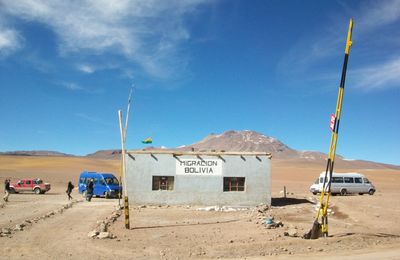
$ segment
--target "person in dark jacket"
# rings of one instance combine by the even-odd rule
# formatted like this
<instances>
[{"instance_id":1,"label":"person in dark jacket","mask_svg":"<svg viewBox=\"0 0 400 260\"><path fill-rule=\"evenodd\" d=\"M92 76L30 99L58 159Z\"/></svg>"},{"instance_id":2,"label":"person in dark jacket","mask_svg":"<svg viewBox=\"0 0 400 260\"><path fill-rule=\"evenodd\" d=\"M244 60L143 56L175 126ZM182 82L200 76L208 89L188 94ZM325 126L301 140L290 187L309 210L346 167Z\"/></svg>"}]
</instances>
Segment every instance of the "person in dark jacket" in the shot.
<instances>
[{"instance_id":1,"label":"person in dark jacket","mask_svg":"<svg viewBox=\"0 0 400 260\"><path fill-rule=\"evenodd\" d=\"M6 179L4 184L4 188L5 196L3 198L4 201L7 202L8 202L8 198L10 193L10 180L8 179Z\"/></svg>"},{"instance_id":2,"label":"person in dark jacket","mask_svg":"<svg viewBox=\"0 0 400 260\"><path fill-rule=\"evenodd\" d=\"M73 199L71 195L72 191L74 188L74 186L70 180L68 183L68 184L66 192L68 196L68 200L69 200Z\"/></svg>"},{"instance_id":3,"label":"person in dark jacket","mask_svg":"<svg viewBox=\"0 0 400 260\"><path fill-rule=\"evenodd\" d=\"M94 183L92 178L88 183L87 185L86 194L86 200L90 202L92 198L93 194Z\"/></svg>"}]
</instances>

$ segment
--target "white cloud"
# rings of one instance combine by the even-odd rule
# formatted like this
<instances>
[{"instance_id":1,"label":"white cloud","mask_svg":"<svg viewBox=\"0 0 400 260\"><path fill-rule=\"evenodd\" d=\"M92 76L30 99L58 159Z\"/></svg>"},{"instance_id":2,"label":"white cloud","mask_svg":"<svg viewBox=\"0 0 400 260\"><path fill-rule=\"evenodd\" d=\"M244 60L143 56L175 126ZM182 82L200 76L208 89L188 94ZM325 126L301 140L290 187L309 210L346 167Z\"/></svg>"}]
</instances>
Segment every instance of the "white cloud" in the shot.
<instances>
[{"instance_id":1,"label":"white cloud","mask_svg":"<svg viewBox=\"0 0 400 260\"><path fill-rule=\"evenodd\" d=\"M400 57L390 60L385 63L381 64L375 64L371 66L351 71L350 74L355 87L364 89L365 90L374 90L390 88L400 88Z\"/></svg>"},{"instance_id":2,"label":"white cloud","mask_svg":"<svg viewBox=\"0 0 400 260\"><path fill-rule=\"evenodd\" d=\"M22 38L16 30L11 29L0 26L0 56L11 54L21 48L22 44Z\"/></svg>"},{"instance_id":3,"label":"white cloud","mask_svg":"<svg viewBox=\"0 0 400 260\"><path fill-rule=\"evenodd\" d=\"M395 87L399 80L398 72L399 60L392 58L400 55L397 49L399 33L395 29L399 22L400 18L400 1L396 0L388 1L365 1L356 6L349 7L346 2L341 4L344 10L344 15L340 15L328 21L324 28L320 29L318 33L313 32L312 35L306 35L293 44L283 55L277 66L277 72L281 74L294 76L297 80L307 74L307 80L317 80L327 76L330 78L333 62L337 62L333 57L342 57L345 46L345 41L347 34L347 27L349 17L353 16L355 23L353 33L353 46L351 52L352 56L357 52L359 63L354 65L353 56L351 58L351 67L356 66L360 66L349 73L358 80L354 80L354 85L370 90L374 90ZM375 63L379 59L382 63Z\"/></svg>"},{"instance_id":4,"label":"white cloud","mask_svg":"<svg viewBox=\"0 0 400 260\"><path fill-rule=\"evenodd\" d=\"M392 0L388 1L377 1L372 3L368 2L361 8L361 13L357 20L360 30L365 31L372 30L384 25L390 24L396 22L400 17L400 1L396 0Z\"/></svg>"},{"instance_id":5,"label":"white cloud","mask_svg":"<svg viewBox=\"0 0 400 260\"><path fill-rule=\"evenodd\" d=\"M174 74L173 67L182 64L175 61L180 58L177 51L180 43L189 39L190 35L183 22L184 17L196 10L199 5L207 0L173 0L169 1L159 0L149 0L145 1L137 0L97 0L63 1L25 0L7 1L2 3L2 12L10 16L16 17L45 24L55 32L59 39L59 50L63 54L74 52L96 54L101 54L106 52L117 53L138 64L150 74L159 78L169 77Z\"/></svg>"},{"instance_id":6,"label":"white cloud","mask_svg":"<svg viewBox=\"0 0 400 260\"><path fill-rule=\"evenodd\" d=\"M62 86L67 89L72 91L85 90L84 88L79 85L75 83L68 82L64 82L60 84Z\"/></svg>"},{"instance_id":7,"label":"white cloud","mask_svg":"<svg viewBox=\"0 0 400 260\"><path fill-rule=\"evenodd\" d=\"M78 65L78 70L85 73L90 74L94 73L95 72L95 68L92 66L85 64L80 64L82 65Z\"/></svg>"}]
</instances>

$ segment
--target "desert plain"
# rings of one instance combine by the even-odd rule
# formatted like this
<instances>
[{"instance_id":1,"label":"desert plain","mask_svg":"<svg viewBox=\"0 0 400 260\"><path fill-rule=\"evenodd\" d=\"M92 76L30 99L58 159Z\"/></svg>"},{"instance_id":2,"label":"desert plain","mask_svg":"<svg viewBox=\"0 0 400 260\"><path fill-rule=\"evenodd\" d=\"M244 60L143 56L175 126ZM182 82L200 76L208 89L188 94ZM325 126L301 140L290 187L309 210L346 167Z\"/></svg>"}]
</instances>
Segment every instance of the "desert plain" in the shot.
<instances>
[{"instance_id":1,"label":"desert plain","mask_svg":"<svg viewBox=\"0 0 400 260\"><path fill-rule=\"evenodd\" d=\"M373 182L377 190L374 195L331 196L329 223L329 237L312 240L306 240L300 237L310 230L316 215L315 209L320 196L309 193L309 187L326 166L322 163L292 160L272 159L272 203L270 207L260 206L243 210L221 211L206 211L203 206L189 205L174 206L162 205L130 205L130 229L125 228L123 215L119 209L119 199L93 198L92 202L85 201L75 188L72 194L74 200L68 201L65 191L68 181L72 181L77 187L79 173L85 170L107 172L111 172L118 176L120 171L120 161L79 157L35 156L16 156L0 155L0 180L3 184L6 177L16 181L21 178L40 178L52 185L51 191L43 195L25 194L11 194L8 203L0 202L0 230L11 230L10 234L5 234L0 237L0 259L240 259L338 259L400 259L400 170L396 167L376 167L370 169L353 164L336 164L335 172L361 172ZM93 238L87 236L103 221L109 220L114 217L107 227L110 237L105 239ZM283 227L268 230L263 222L267 217L273 217L276 222L282 221ZM285 199L283 193L285 185L287 194Z\"/></svg>"}]
</instances>

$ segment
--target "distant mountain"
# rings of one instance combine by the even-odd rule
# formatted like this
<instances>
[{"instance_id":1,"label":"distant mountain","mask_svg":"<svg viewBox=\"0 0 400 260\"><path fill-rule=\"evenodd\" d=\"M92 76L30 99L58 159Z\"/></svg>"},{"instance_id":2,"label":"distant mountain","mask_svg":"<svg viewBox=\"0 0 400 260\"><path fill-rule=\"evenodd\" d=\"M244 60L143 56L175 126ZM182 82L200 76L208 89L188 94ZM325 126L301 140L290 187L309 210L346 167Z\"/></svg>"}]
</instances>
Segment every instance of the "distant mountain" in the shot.
<instances>
[{"instance_id":1,"label":"distant mountain","mask_svg":"<svg viewBox=\"0 0 400 260\"><path fill-rule=\"evenodd\" d=\"M302 164L311 164L324 165L326 162L327 154L315 151L299 151L289 147L276 138L270 137L258 132L246 130L242 131L229 130L221 134L211 134L198 142L188 145L168 149L164 147L148 147L143 150L157 150L186 151L209 151L213 150L218 151L253 152L264 152L272 154L273 159L296 162ZM335 165L341 168L366 169L391 169L400 170L400 166L361 160L347 160L338 154L335 161ZM73 155L52 151L14 151L12 152L0 152L0 155L39 156L73 156ZM90 154L85 157L101 159L119 159L121 155L121 150L114 149L108 150L100 150Z\"/></svg>"},{"instance_id":2,"label":"distant mountain","mask_svg":"<svg viewBox=\"0 0 400 260\"><path fill-rule=\"evenodd\" d=\"M4 155L23 156L65 156L69 157L74 156L74 155L63 153L55 151L39 150L32 150L30 151L14 151L0 152L0 155Z\"/></svg>"},{"instance_id":3,"label":"distant mountain","mask_svg":"<svg viewBox=\"0 0 400 260\"><path fill-rule=\"evenodd\" d=\"M86 157L102 159L119 159L121 155L121 150L115 150L111 149L109 150L101 150L94 152L96 153L87 154Z\"/></svg>"},{"instance_id":4,"label":"distant mountain","mask_svg":"<svg viewBox=\"0 0 400 260\"><path fill-rule=\"evenodd\" d=\"M321 152L313 151L299 151L289 147L277 139L254 131L245 130L243 131L235 131L231 130L220 134L211 134L200 141L193 144L176 148L178 150L189 151L194 149L196 151L208 151L213 150L220 151L257 152L267 152L272 154L273 158L283 160L297 161L301 163L312 164L325 164L327 156L328 155ZM400 166L361 160L347 160L336 154L335 165L345 168L379 169L395 169L399 170Z\"/></svg>"},{"instance_id":5,"label":"distant mountain","mask_svg":"<svg viewBox=\"0 0 400 260\"><path fill-rule=\"evenodd\" d=\"M177 148L177 150L189 151L193 149L196 151L206 151L213 150L222 151L253 152L267 152L272 153L275 158L295 158L299 156L299 152L290 148L277 139L272 137L269 137L258 132L246 130L242 131L235 131L231 130L220 134L211 134L198 142L190 145Z\"/></svg>"}]
</instances>

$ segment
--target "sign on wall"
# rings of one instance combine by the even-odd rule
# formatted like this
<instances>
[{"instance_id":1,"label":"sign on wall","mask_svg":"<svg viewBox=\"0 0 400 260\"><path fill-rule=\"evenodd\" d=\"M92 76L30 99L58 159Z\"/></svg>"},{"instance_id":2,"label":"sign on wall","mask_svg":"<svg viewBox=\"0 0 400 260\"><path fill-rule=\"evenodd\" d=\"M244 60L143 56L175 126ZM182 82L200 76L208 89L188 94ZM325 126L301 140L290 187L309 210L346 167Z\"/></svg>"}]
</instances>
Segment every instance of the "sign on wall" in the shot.
<instances>
[{"instance_id":1,"label":"sign on wall","mask_svg":"<svg viewBox=\"0 0 400 260\"><path fill-rule=\"evenodd\" d=\"M179 159L181 160L176 160L176 175L198 175L209 176L222 175L222 160L216 159Z\"/></svg>"}]
</instances>

